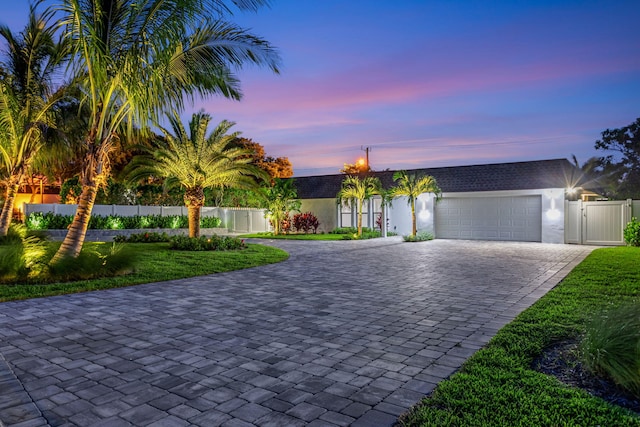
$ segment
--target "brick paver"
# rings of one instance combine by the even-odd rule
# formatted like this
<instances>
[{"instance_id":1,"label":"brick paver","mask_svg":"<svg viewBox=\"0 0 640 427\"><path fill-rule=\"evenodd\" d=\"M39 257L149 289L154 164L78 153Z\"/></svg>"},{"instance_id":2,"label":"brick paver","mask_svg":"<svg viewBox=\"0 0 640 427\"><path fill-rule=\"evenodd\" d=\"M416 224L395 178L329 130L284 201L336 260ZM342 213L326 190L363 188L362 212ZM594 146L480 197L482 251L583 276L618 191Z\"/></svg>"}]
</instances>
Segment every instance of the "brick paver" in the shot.
<instances>
[{"instance_id":1,"label":"brick paver","mask_svg":"<svg viewBox=\"0 0 640 427\"><path fill-rule=\"evenodd\" d=\"M149 425L158 426L335 425L390 426L398 416L458 369L463 361L488 342L495 332L547 292L594 248L582 246L441 240L410 244L393 238L364 241L316 242L270 241L292 254L287 262L247 270L118 289L0 304L0 420L7 426L103 426Z\"/></svg>"}]
</instances>

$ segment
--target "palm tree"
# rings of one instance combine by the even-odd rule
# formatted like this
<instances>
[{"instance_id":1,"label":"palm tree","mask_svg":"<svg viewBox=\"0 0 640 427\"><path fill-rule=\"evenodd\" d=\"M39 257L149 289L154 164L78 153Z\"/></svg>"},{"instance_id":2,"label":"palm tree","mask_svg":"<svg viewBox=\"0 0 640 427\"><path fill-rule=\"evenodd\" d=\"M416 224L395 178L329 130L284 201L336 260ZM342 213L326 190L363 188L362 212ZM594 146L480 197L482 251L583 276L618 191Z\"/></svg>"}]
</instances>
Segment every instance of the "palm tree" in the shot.
<instances>
[{"instance_id":1,"label":"palm tree","mask_svg":"<svg viewBox=\"0 0 640 427\"><path fill-rule=\"evenodd\" d=\"M62 244L52 260L53 264L66 256L76 256L80 253L98 188L110 175L109 154L118 138L131 132L136 127L143 129L156 122L164 112L183 108L185 100L193 100L196 95L204 96L217 94L234 99L241 99L239 81L232 71L248 63L266 66L278 73L279 56L269 43L224 20L224 14L230 11L228 4L236 4L239 8L255 10L267 0L61 0L58 8L65 36L73 47L72 74L82 91L81 101L90 111L83 147L85 153L80 174L82 189L74 219ZM211 15L217 15L217 20L212 20Z\"/></svg>"},{"instance_id":2,"label":"palm tree","mask_svg":"<svg viewBox=\"0 0 640 427\"><path fill-rule=\"evenodd\" d=\"M267 207L268 217L271 221L274 231L274 235L280 234L282 221L287 218L289 212L300 210L301 203L297 198L297 192L293 184L293 180L289 179L274 178L272 186L266 188L264 191Z\"/></svg>"},{"instance_id":3,"label":"palm tree","mask_svg":"<svg viewBox=\"0 0 640 427\"><path fill-rule=\"evenodd\" d=\"M188 209L189 237L200 237L200 211L205 202L205 189L231 187L256 188L256 178L267 179L267 174L252 163L252 158L247 155L249 151L233 145L234 140L239 136L239 132L227 133L235 123L224 120L207 136L207 130L212 117L202 112L193 114L188 133L183 125L177 112L167 116L173 132L161 127L164 137L151 150L151 155L136 157L129 167L129 178L136 179L151 175L164 178L166 186L179 185L184 189L184 202Z\"/></svg>"},{"instance_id":4,"label":"palm tree","mask_svg":"<svg viewBox=\"0 0 640 427\"><path fill-rule=\"evenodd\" d=\"M441 196L441 191L434 177L429 175L423 175L416 173L409 174L405 171L398 171L394 173L393 178L397 185L390 190L393 197L397 197L402 196L407 197L407 201L411 208L412 224L412 236L415 236L417 232L417 227L415 209L415 203L418 197L424 193L434 193L437 199Z\"/></svg>"},{"instance_id":5,"label":"palm tree","mask_svg":"<svg viewBox=\"0 0 640 427\"><path fill-rule=\"evenodd\" d=\"M45 134L48 127L52 125L50 112L52 104L59 98L60 92L52 93L52 76L58 69L64 57L64 45L55 41L55 26L50 23L52 15L49 11L40 15L36 14L36 5L31 4L27 26L21 33L16 35L6 26L0 26L0 35L5 41L7 46L4 60L0 65L0 164L6 187L6 197L0 216L0 236L5 236L11 222L16 195L20 184L45 142Z\"/></svg>"},{"instance_id":6,"label":"palm tree","mask_svg":"<svg viewBox=\"0 0 640 427\"><path fill-rule=\"evenodd\" d=\"M351 204L355 201L357 205L358 221L358 237L362 236L362 215L364 202L375 195L381 194L382 190L380 181L378 178L369 176L361 178L354 176L347 176L342 183L342 187L337 196L339 202L346 206L353 205Z\"/></svg>"}]
</instances>

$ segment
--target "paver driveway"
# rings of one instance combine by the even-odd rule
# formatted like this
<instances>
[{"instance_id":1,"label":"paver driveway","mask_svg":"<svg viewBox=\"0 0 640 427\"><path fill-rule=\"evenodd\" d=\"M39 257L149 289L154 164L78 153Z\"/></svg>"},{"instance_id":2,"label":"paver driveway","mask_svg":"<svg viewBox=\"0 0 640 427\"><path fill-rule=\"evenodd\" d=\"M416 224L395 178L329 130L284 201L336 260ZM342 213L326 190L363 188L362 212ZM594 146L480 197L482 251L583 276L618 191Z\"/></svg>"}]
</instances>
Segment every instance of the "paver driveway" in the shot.
<instances>
[{"instance_id":1,"label":"paver driveway","mask_svg":"<svg viewBox=\"0 0 640 427\"><path fill-rule=\"evenodd\" d=\"M270 243L288 250L292 257L286 262L247 270L120 289L0 304L0 351L7 363L0 363L0 417L6 425L42 426L115 426L126 425L273 426L322 425L387 426L456 369L502 327L551 288L593 249L582 246L437 240L413 244L402 243L399 238L364 241L316 242L277 241Z\"/></svg>"}]
</instances>

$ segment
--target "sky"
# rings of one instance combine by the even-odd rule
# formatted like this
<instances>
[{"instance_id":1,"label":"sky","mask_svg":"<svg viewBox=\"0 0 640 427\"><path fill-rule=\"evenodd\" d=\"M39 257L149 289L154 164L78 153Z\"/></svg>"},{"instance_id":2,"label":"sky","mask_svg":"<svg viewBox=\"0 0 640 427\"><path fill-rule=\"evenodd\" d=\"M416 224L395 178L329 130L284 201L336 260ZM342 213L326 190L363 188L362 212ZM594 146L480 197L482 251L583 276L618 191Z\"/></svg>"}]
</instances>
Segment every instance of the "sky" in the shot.
<instances>
[{"instance_id":1,"label":"sky","mask_svg":"<svg viewBox=\"0 0 640 427\"><path fill-rule=\"evenodd\" d=\"M264 146L268 156L290 158L296 177L338 173L345 163L355 163L369 146L369 162L373 170L391 170L578 157L580 164L593 156L607 154L595 150L594 145L604 130L625 127L640 117L640 2L636 0L483 0L469 1L445 0L271 0L270 6L253 13L236 12L231 19L276 46L283 60L279 76L266 69L250 68L238 71L244 96L240 102L218 97L198 100L182 114L186 121L193 112L203 109L217 121L225 119L237 122L233 129ZM18 30L26 23L27 0L20 0L0 5L0 22Z\"/></svg>"}]
</instances>

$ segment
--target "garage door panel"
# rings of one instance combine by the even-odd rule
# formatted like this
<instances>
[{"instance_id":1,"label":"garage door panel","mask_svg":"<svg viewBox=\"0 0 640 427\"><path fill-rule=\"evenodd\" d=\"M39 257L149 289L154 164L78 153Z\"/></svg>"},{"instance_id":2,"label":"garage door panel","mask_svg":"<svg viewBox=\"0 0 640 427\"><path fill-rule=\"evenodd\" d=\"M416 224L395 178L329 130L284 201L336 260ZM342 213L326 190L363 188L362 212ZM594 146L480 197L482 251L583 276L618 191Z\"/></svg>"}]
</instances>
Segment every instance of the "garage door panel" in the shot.
<instances>
[{"instance_id":1,"label":"garage door panel","mask_svg":"<svg viewBox=\"0 0 640 427\"><path fill-rule=\"evenodd\" d=\"M444 198L436 205L435 214L435 223L436 237L441 238L485 240L541 241L541 196L521 196L519 197L489 197L467 198Z\"/></svg>"}]
</instances>

